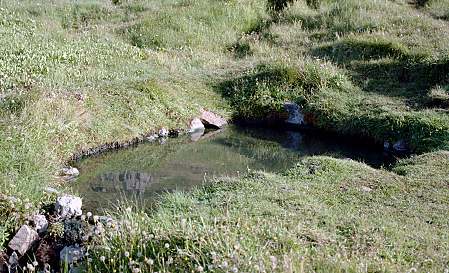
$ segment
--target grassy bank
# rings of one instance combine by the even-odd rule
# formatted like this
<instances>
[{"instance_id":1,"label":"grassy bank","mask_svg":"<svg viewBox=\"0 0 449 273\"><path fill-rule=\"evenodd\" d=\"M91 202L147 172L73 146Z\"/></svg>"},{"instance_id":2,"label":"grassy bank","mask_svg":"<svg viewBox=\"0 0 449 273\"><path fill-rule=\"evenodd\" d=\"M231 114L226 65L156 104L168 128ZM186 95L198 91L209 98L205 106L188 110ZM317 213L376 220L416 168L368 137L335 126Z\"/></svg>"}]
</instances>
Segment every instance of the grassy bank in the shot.
<instances>
[{"instance_id":1,"label":"grassy bank","mask_svg":"<svg viewBox=\"0 0 449 273\"><path fill-rule=\"evenodd\" d=\"M270 14L263 0L227 1L143 0L121 1L92 0L72 1L4 1L0 2L0 180L0 193L20 199L14 206L7 201L0 202L0 243L4 243L26 215L47 198L42 189L47 186L58 186L57 173L70 155L77 151L107 142L129 139L161 127L183 127L204 107L228 117L262 118L280 111L284 101L291 100L301 105L309 123L319 128L344 134L367 137L379 142L405 140L414 151L420 153L449 149L449 22L447 18L448 0L415 1L322 1L319 7L311 8L303 1L297 1L279 14ZM145 250L145 255L154 259L158 268L171 267L165 264L173 248L158 252L162 243L179 244L190 254L185 262L177 255L175 265L189 268L212 263L211 252L216 252L221 262L251 271L247 266L264 265L268 272L274 256L280 271L284 271L283 262L298 269L368 271L364 266L392 271L416 267L438 271L447 265L447 239L439 232L447 228L447 173L443 171L449 161L445 152L427 154L399 165L396 174L373 170L358 163L322 158L309 159L287 174L255 174L193 193L169 195L154 216L129 214L125 216L146 232L160 232L161 239ZM134 241L128 246L124 239L137 239L138 232L127 234L111 234L113 242L133 249L145 246ZM94 265L106 271L125 261L121 258L103 265L97 261ZM378 187L369 192L354 190L362 186ZM317 173L307 174L306 169L317 163ZM187 220L187 226L181 227L177 221L182 218ZM429 172L433 167L437 175L432 179ZM338 188L346 182L350 190ZM306 214L300 219L296 209ZM385 209L392 213L383 219ZM277 226L270 222L277 218Z\"/></svg>"},{"instance_id":2,"label":"grassy bank","mask_svg":"<svg viewBox=\"0 0 449 273\"><path fill-rule=\"evenodd\" d=\"M194 271L200 268L221 272L408 272L412 270L431 272L442 272L448 265L448 235L446 231L449 227L447 214L448 202L448 152L440 152L418 157L400 163L394 173L373 169L357 162L323 157L312 157L298 163L296 167L285 173L279 174L255 172L239 179L219 179L214 185L186 194L179 193L166 196L155 213L150 216L142 211L118 211L127 227L126 231L113 229L100 239L90 266L92 272L100 271L111 272L116 269L128 272L137 267L144 271L183 272ZM104 263L100 259L101 255L105 258ZM150 258L155 264L149 265Z\"/></svg>"}]
</instances>

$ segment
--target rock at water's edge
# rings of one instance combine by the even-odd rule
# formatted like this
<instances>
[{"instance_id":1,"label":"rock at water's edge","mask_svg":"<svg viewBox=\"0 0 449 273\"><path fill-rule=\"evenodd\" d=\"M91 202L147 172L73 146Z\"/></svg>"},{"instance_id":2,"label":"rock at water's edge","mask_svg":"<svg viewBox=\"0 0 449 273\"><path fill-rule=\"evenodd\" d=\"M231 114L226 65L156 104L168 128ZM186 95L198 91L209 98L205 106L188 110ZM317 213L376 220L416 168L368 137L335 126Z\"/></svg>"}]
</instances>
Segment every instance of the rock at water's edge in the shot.
<instances>
[{"instance_id":1,"label":"rock at water's edge","mask_svg":"<svg viewBox=\"0 0 449 273\"><path fill-rule=\"evenodd\" d=\"M32 246L39 238L37 232L30 227L26 225L23 225L9 243L8 245L13 251L17 251L20 255L24 255Z\"/></svg>"},{"instance_id":2,"label":"rock at water's edge","mask_svg":"<svg viewBox=\"0 0 449 273\"><path fill-rule=\"evenodd\" d=\"M161 128L158 133L159 136L162 137L168 137L169 133L169 131L165 128Z\"/></svg>"},{"instance_id":3,"label":"rock at water's edge","mask_svg":"<svg viewBox=\"0 0 449 273\"><path fill-rule=\"evenodd\" d=\"M285 102L284 105L285 110L288 112L289 116L287 120L285 122L289 124L296 125L301 125L305 124L304 117L303 113L301 113L301 110L298 104L291 102Z\"/></svg>"},{"instance_id":4,"label":"rock at water's edge","mask_svg":"<svg viewBox=\"0 0 449 273\"><path fill-rule=\"evenodd\" d=\"M400 140L396 142L395 142L392 147L393 147L393 150L398 153L406 153L409 149L407 144L404 140Z\"/></svg>"},{"instance_id":5,"label":"rock at water's edge","mask_svg":"<svg viewBox=\"0 0 449 273\"><path fill-rule=\"evenodd\" d=\"M80 173L78 169L73 167L65 167L62 169L62 173L65 179L72 179L78 176L79 176Z\"/></svg>"},{"instance_id":6,"label":"rock at water's edge","mask_svg":"<svg viewBox=\"0 0 449 273\"><path fill-rule=\"evenodd\" d=\"M202 110L200 119L205 126L209 126L221 129L222 128L227 125L227 121L223 118L214 113L210 112L211 111Z\"/></svg>"},{"instance_id":7,"label":"rock at water's edge","mask_svg":"<svg viewBox=\"0 0 449 273\"><path fill-rule=\"evenodd\" d=\"M199 118L194 118L190 123L190 127L189 132L192 133L196 132L197 131L203 131L205 130L205 126L204 125Z\"/></svg>"},{"instance_id":8,"label":"rock at water's edge","mask_svg":"<svg viewBox=\"0 0 449 273\"><path fill-rule=\"evenodd\" d=\"M82 201L80 197L73 196L69 195L63 195L65 196L58 197L55 205L56 211L59 216L63 218L69 218L82 215Z\"/></svg>"},{"instance_id":9,"label":"rock at water's edge","mask_svg":"<svg viewBox=\"0 0 449 273\"><path fill-rule=\"evenodd\" d=\"M192 120L190 124L190 128L189 130L192 142L193 141L198 141L204 133L205 131L205 127L204 125L199 118L196 118Z\"/></svg>"}]
</instances>

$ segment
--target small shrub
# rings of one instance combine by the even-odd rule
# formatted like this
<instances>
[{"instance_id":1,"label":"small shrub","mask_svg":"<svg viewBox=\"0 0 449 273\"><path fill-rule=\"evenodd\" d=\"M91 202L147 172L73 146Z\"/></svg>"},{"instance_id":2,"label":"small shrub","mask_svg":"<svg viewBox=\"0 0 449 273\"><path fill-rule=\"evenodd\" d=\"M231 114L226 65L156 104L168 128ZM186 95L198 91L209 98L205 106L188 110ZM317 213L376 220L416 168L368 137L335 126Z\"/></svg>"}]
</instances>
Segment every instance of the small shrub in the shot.
<instances>
[{"instance_id":1,"label":"small shrub","mask_svg":"<svg viewBox=\"0 0 449 273\"><path fill-rule=\"evenodd\" d=\"M285 9L288 5L294 2L296 0L269 0L268 3L268 10L270 10L276 12L280 12ZM320 5L320 0L306 0L306 4L311 8L315 9L319 9Z\"/></svg>"},{"instance_id":2,"label":"small shrub","mask_svg":"<svg viewBox=\"0 0 449 273\"><path fill-rule=\"evenodd\" d=\"M232 52L236 58L244 58L244 57L252 55L253 53L251 49L251 47L249 43L245 41L239 41L234 44L228 47L228 51Z\"/></svg>"}]
</instances>

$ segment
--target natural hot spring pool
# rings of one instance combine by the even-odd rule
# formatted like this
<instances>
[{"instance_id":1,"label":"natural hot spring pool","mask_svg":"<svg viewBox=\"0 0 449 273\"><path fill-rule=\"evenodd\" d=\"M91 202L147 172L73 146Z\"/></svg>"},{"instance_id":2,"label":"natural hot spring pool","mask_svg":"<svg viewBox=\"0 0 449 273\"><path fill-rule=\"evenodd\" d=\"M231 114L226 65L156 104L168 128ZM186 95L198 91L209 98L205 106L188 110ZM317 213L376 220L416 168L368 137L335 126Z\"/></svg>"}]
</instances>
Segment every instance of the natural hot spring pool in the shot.
<instances>
[{"instance_id":1,"label":"natural hot spring pool","mask_svg":"<svg viewBox=\"0 0 449 273\"><path fill-rule=\"evenodd\" d=\"M389 162L381 148L366 144L359 144L339 138L295 131L284 131L261 128L228 126L225 130L212 132L207 134L197 141L192 141L189 136L182 136L178 138L168 139L165 144L153 143L143 144L130 149L114 151L94 157L83 160L78 164L81 174L79 178L72 184L73 189L82 197L85 209L96 212L100 212L104 209L113 207L117 200L125 198L129 200L151 204L155 197L165 192L178 190L183 191L188 190L197 185L207 182L208 178L216 176L235 176L241 174L249 169L275 172L285 170L291 167L302 157L309 155L329 155L362 161L375 167L379 167Z\"/></svg>"}]
</instances>

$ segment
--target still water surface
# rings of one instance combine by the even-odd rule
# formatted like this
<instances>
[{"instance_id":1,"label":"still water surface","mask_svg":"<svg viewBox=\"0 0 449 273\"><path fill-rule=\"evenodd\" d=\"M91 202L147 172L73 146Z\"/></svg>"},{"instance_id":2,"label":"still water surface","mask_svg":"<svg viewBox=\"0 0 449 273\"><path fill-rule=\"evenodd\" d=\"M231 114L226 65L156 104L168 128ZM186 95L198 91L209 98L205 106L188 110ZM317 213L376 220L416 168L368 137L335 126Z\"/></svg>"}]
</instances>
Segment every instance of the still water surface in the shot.
<instances>
[{"instance_id":1,"label":"still water surface","mask_svg":"<svg viewBox=\"0 0 449 273\"><path fill-rule=\"evenodd\" d=\"M207 182L211 178L219 176L234 176L241 175L249 169L277 172L290 168L304 156L315 155L329 155L342 158L349 158L364 162L375 167L379 167L389 162L380 148L366 144L360 144L340 138L294 131L284 131L262 128L229 126L225 130L212 132L194 140L187 136L167 140L165 144L153 143L143 144L131 149L121 150L111 152L83 160L78 165L81 175L72 185L73 189L83 198L83 207L87 210L99 213L104 209L111 208L124 198L149 205L162 193L178 190L185 191Z\"/></svg>"}]
</instances>

